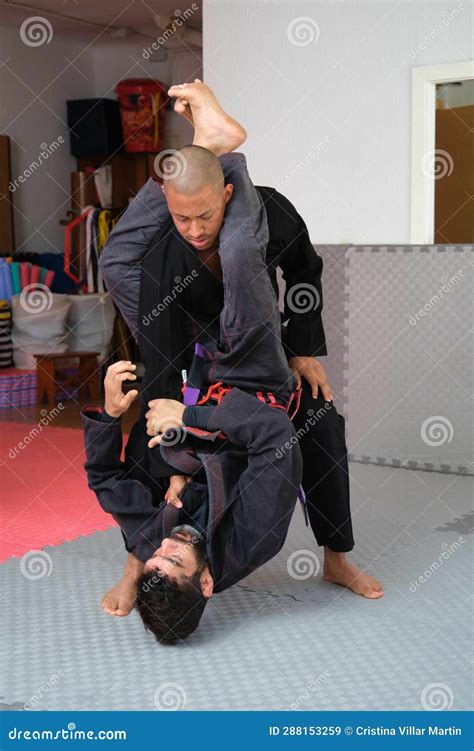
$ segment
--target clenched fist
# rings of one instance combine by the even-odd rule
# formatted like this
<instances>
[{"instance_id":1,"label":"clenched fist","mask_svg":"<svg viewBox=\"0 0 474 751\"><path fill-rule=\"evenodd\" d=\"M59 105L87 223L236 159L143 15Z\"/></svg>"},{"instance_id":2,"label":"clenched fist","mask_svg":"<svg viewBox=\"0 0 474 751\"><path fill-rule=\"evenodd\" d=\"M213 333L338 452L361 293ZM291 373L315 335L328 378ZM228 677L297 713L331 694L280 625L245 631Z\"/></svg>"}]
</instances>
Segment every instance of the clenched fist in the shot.
<instances>
[{"instance_id":1,"label":"clenched fist","mask_svg":"<svg viewBox=\"0 0 474 751\"><path fill-rule=\"evenodd\" d=\"M183 428L183 414L186 407L182 403L172 399L155 399L148 403L149 409L145 415L147 422L147 435L154 436L148 445L151 448L157 445L161 442L162 434L168 430L174 428L180 430Z\"/></svg>"}]
</instances>

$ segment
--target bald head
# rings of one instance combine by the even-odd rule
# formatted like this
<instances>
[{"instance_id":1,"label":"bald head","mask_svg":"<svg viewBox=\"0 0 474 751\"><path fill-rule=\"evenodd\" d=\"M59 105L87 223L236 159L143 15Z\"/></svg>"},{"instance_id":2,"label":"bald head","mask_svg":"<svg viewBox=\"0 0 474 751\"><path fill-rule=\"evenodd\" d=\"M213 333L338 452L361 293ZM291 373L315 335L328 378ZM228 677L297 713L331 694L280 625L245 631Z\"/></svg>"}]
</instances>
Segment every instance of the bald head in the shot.
<instances>
[{"instance_id":1,"label":"bald head","mask_svg":"<svg viewBox=\"0 0 474 751\"><path fill-rule=\"evenodd\" d=\"M223 223L226 206L233 194L233 183L225 184L223 172L218 158L206 148L196 145L184 146L165 161L162 168L165 194L169 211L176 227L181 236L198 250L204 252L216 247L221 227Z\"/></svg>"},{"instance_id":2,"label":"bald head","mask_svg":"<svg viewBox=\"0 0 474 751\"><path fill-rule=\"evenodd\" d=\"M193 196L205 189L210 189L218 192L224 189L224 175L218 158L210 151L203 147L195 145L189 145L178 150L176 154L166 159L163 165L163 177L165 189L170 188L177 193L184 196Z\"/></svg>"}]
</instances>

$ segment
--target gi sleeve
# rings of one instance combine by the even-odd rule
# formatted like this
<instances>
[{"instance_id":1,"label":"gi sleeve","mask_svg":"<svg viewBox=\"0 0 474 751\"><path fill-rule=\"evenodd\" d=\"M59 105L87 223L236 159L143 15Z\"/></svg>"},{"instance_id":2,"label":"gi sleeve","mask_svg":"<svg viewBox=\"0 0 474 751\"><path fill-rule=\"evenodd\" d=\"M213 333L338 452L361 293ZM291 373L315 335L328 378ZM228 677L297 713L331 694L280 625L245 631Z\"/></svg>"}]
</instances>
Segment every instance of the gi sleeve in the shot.
<instances>
[{"instance_id":1,"label":"gi sleeve","mask_svg":"<svg viewBox=\"0 0 474 751\"><path fill-rule=\"evenodd\" d=\"M126 322L133 336L137 339L139 323L139 301L141 270L141 262L156 235L169 229L171 220L166 200L161 187L156 181L150 178L134 198L110 234L106 244L99 258L99 265L108 290Z\"/></svg>"},{"instance_id":2,"label":"gi sleeve","mask_svg":"<svg viewBox=\"0 0 474 751\"><path fill-rule=\"evenodd\" d=\"M216 406L210 405L202 405L200 406L187 406L183 413L183 423L185 427L197 428L203 430L209 430L209 423L210 417L215 413Z\"/></svg>"},{"instance_id":3,"label":"gi sleeve","mask_svg":"<svg viewBox=\"0 0 474 751\"><path fill-rule=\"evenodd\" d=\"M326 342L321 314L323 307L323 296L321 278L323 267L323 260L316 252L310 240L306 224L291 202L279 193L275 192L273 199L280 206L278 226L279 243L284 245L278 259L278 264L282 270L285 283L285 300L283 321L286 325L285 350L288 358L295 356L318 356L327 354Z\"/></svg>"},{"instance_id":4,"label":"gi sleeve","mask_svg":"<svg viewBox=\"0 0 474 751\"><path fill-rule=\"evenodd\" d=\"M173 225L165 196L161 186L151 177L134 198L110 234L107 242L99 258L99 265L108 290L126 322L134 338L138 338L139 318L139 303L141 272L141 263L156 235L168 232ZM242 155L226 154L219 157L224 174L224 178L228 180L236 166L242 160Z\"/></svg>"},{"instance_id":5,"label":"gi sleeve","mask_svg":"<svg viewBox=\"0 0 474 751\"><path fill-rule=\"evenodd\" d=\"M84 435L86 458L85 468L89 486L95 493L100 505L105 512L111 514L120 526L126 539L126 549L140 560L147 561L157 547L155 533L161 530L162 516L166 507L165 501L157 508L153 503L152 490L138 480L128 478L121 459L122 443L121 421L107 416L103 419L101 409L86 407L81 412Z\"/></svg>"}]
</instances>

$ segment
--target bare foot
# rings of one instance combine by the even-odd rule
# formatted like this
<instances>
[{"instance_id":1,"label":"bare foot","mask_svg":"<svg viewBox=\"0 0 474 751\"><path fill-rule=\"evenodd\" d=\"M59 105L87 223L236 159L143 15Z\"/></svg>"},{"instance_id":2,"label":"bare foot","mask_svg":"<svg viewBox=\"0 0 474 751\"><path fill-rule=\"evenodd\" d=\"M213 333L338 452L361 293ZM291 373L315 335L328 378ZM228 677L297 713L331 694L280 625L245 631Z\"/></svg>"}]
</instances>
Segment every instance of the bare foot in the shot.
<instances>
[{"instance_id":1,"label":"bare foot","mask_svg":"<svg viewBox=\"0 0 474 751\"><path fill-rule=\"evenodd\" d=\"M168 91L169 96L179 98L174 110L186 117L187 111L186 107L189 106L195 131L193 143L208 149L218 156L232 151L239 147L246 139L247 135L245 129L236 121L224 112L209 86L203 83L197 78L195 82L172 86Z\"/></svg>"},{"instance_id":2,"label":"bare foot","mask_svg":"<svg viewBox=\"0 0 474 751\"><path fill-rule=\"evenodd\" d=\"M185 98L177 98L174 107L174 111L178 114L182 116L189 121L194 128L194 122L191 110L189 104Z\"/></svg>"},{"instance_id":3,"label":"bare foot","mask_svg":"<svg viewBox=\"0 0 474 751\"><path fill-rule=\"evenodd\" d=\"M106 593L102 599L101 604L102 609L108 614L121 617L126 616L130 613L134 606L136 598L136 584L134 578L125 575L113 588Z\"/></svg>"},{"instance_id":4,"label":"bare foot","mask_svg":"<svg viewBox=\"0 0 474 751\"><path fill-rule=\"evenodd\" d=\"M369 599L377 599L383 596L384 592L383 588L380 582L359 569L358 567L348 561L344 553L336 553L325 547L325 554L323 576L323 580L346 587L356 594L363 596Z\"/></svg>"}]
</instances>

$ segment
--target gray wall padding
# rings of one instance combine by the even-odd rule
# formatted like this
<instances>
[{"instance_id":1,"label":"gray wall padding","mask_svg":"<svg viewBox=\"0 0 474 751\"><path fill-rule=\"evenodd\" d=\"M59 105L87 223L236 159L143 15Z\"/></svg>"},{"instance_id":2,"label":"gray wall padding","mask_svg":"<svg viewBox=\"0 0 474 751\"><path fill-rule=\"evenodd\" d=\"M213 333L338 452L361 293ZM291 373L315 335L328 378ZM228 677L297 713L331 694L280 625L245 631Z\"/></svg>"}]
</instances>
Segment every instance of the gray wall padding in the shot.
<instances>
[{"instance_id":1,"label":"gray wall padding","mask_svg":"<svg viewBox=\"0 0 474 751\"><path fill-rule=\"evenodd\" d=\"M327 370L338 410L345 415L347 422L347 441L351 460L453 473L473 474L473 408L472 404L473 358L472 330L473 316L473 292L472 265L474 261L474 245L392 246L319 246L315 249L324 258L323 287L324 303L323 318L328 341L329 356L323 360Z\"/></svg>"}]
</instances>

